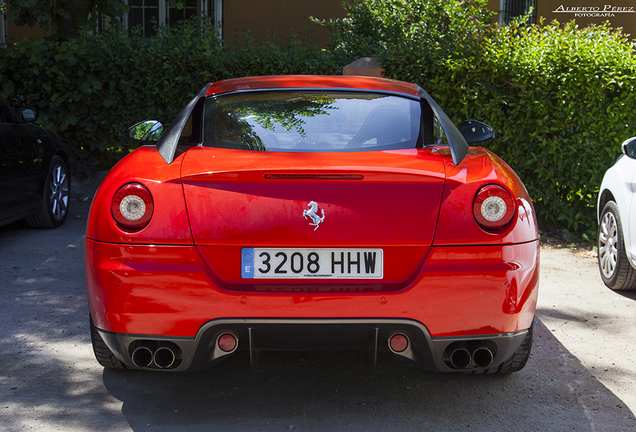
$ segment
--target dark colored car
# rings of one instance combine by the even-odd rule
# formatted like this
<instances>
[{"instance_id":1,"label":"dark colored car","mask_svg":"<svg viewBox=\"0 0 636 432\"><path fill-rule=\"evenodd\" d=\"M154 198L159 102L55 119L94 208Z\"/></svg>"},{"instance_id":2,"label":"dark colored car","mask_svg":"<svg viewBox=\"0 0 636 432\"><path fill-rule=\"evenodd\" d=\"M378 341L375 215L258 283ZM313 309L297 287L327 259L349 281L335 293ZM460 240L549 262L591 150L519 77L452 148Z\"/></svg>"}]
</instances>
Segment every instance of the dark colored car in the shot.
<instances>
[{"instance_id":1,"label":"dark colored car","mask_svg":"<svg viewBox=\"0 0 636 432\"><path fill-rule=\"evenodd\" d=\"M25 218L29 225L40 228L54 228L63 224L68 214L71 182L68 156L59 137L53 133L33 123L37 117L32 109L20 107L14 108L0 97L0 226Z\"/></svg>"}]
</instances>

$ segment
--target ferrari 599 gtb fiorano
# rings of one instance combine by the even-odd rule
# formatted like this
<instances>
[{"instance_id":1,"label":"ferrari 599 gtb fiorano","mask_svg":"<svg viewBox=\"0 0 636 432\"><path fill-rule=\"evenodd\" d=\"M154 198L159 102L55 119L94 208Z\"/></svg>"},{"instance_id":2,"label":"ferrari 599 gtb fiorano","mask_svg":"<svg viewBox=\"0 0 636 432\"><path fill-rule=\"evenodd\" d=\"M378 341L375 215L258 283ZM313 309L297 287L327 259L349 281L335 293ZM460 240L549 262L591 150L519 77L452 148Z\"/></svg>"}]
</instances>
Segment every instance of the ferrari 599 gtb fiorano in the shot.
<instances>
[{"instance_id":1,"label":"ferrari 599 gtb fiorano","mask_svg":"<svg viewBox=\"0 0 636 432\"><path fill-rule=\"evenodd\" d=\"M109 368L185 371L207 367L241 350L248 351L254 370L261 350L365 350L373 368L379 351L386 350L423 370L506 373L522 370L530 354L539 275L539 246L535 213L524 185L509 166L486 149L467 145L491 138L494 130L474 119L456 127L429 94L417 85L380 78L321 76L274 76L233 79L206 85L167 128L155 121L140 122L129 130L131 136L147 142L112 168L94 197L86 231L86 278L92 340L98 362Z\"/></svg>"}]
</instances>

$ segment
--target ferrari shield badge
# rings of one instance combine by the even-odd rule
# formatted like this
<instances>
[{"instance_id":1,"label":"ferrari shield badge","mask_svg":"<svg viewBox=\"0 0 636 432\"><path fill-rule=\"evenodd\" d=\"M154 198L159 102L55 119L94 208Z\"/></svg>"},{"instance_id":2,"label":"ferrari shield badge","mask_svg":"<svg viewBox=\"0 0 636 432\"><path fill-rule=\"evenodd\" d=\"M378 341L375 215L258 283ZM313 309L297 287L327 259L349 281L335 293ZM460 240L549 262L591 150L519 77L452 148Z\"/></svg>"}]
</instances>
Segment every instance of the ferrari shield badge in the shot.
<instances>
[{"instance_id":1,"label":"ferrari shield badge","mask_svg":"<svg viewBox=\"0 0 636 432\"><path fill-rule=\"evenodd\" d=\"M303 210L303 218L306 219L309 217L311 218L312 222L309 222L309 225L315 226L314 232L325 219L325 214L324 209L321 209L322 217L318 216L318 205L315 201L311 201L308 205L309 206L309 210Z\"/></svg>"}]
</instances>

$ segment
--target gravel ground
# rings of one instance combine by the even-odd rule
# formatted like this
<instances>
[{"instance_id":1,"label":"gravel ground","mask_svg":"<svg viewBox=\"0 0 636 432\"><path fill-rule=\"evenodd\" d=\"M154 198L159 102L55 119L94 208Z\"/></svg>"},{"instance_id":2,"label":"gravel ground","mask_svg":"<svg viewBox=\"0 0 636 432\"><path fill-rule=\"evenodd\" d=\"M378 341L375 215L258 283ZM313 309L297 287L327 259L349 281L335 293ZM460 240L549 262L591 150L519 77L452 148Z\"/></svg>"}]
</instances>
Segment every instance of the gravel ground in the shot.
<instances>
[{"instance_id":1,"label":"gravel ground","mask_svg":"<svg viewBox=\"0 0 636 432\"><path fill-rule=\"evenodd\" d=\"M613 292L602 283L597 265L596 252L578 249L543 248L541 252L541 283L537 315L554 337L576 356L577 360L597 379L624 402L620 407L629 407L633 413L636 409L636 318L636 291Z\"/></svg>"},{"instance_id":2,"label":"gravel ground","mask_svg":"<svg viewBox=\"0 0 636 432\"><path fill-rule=\"evenodd\" d=\"M636 431L636 347L636 295L614 293L602 284L592 252L548 247L542 249L542 273L533 352L525 370L508 376L481 376L431 373L417 370L387 354L380 357L376 377L369 378L363 353L264 353L257 377L251 376L248 357L243 353L204 371L179 374L103 370L94 359L90 343L83 271L83 238L89 199L97 182L76 182L72 212L65 226L55 230L34 230L19 222L0 229L0 431L50 430L73 431L213 431L218 430L257 431L426 431Z\"/></svg>"}]
</instances>

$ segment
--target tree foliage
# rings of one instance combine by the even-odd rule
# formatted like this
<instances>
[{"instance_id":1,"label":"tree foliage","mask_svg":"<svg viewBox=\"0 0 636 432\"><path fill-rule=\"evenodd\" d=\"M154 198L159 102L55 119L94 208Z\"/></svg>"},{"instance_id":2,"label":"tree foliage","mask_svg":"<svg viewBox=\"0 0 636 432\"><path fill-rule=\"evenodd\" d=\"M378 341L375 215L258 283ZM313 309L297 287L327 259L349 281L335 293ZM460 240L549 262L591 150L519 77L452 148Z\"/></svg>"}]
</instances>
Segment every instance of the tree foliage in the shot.
<instances>
[{"instance_id":1,"label":"tree foliage","mask_svg":"<svg viewBox=\"0 0 636 432\"><path fill-rule=\"evenodd\" d=\"M206 83L239 76L291 74L331 74L338 68L328 52L292 40L286 47L272 43L256 44L247 37L242 45L235 48L223 47L213 24L207 19L194 19L159 31L155 37L143 39L138 32L127 32L114 28L105 33L61 40L46 39L28 40L0 53L0 93L16 105L34 107L38 113L38 123L60 135L70 151L74 175L89 176L97 170L107 168L139 144L127 138L127 128L138 121L152 118L168 125L179 111Z\"/></svg>"},{"instance_id":2,"label":"tree foliage","mask_svg":"<svg viewBox=\"0 0 636 432\"><path fill-rule=\"evenodd\" d=\"M499 136L491 148L510 163L523 179L533 199L541 222L546 227L564 227L572 233L584 233L593 238L596 231L596 202L603 175L621 153L621 142L636 134L636 54L633 45L622 32L607 25L578 28L574 21L563 26L555 22L548 25L514 25L501 27L487 44L485 55L479 68L458 62L450 68L454 80L465 82L456 98L462 97L465 115L482 117L497 129Z\"/></svg>"},{"instance_id":3,"label":"tree foliage","mask_svg":"<svg viewBox=\"0 0 636 432\"><path fill-rule=\"evenodd\" d=\"M490 20L493 13L486 8L487 0L462 1L452 0L358 0L342 4L348 15L345 19L313 20L329 28L331 35L331 49L354 58L362 56L377 56L385 68L391 69L394 75L404 77L410 67L417 76L437 70L437 64L449 58L465 58L475 56L482 48L480 41L493 29Z\"/></svg>"}]
</instances>

